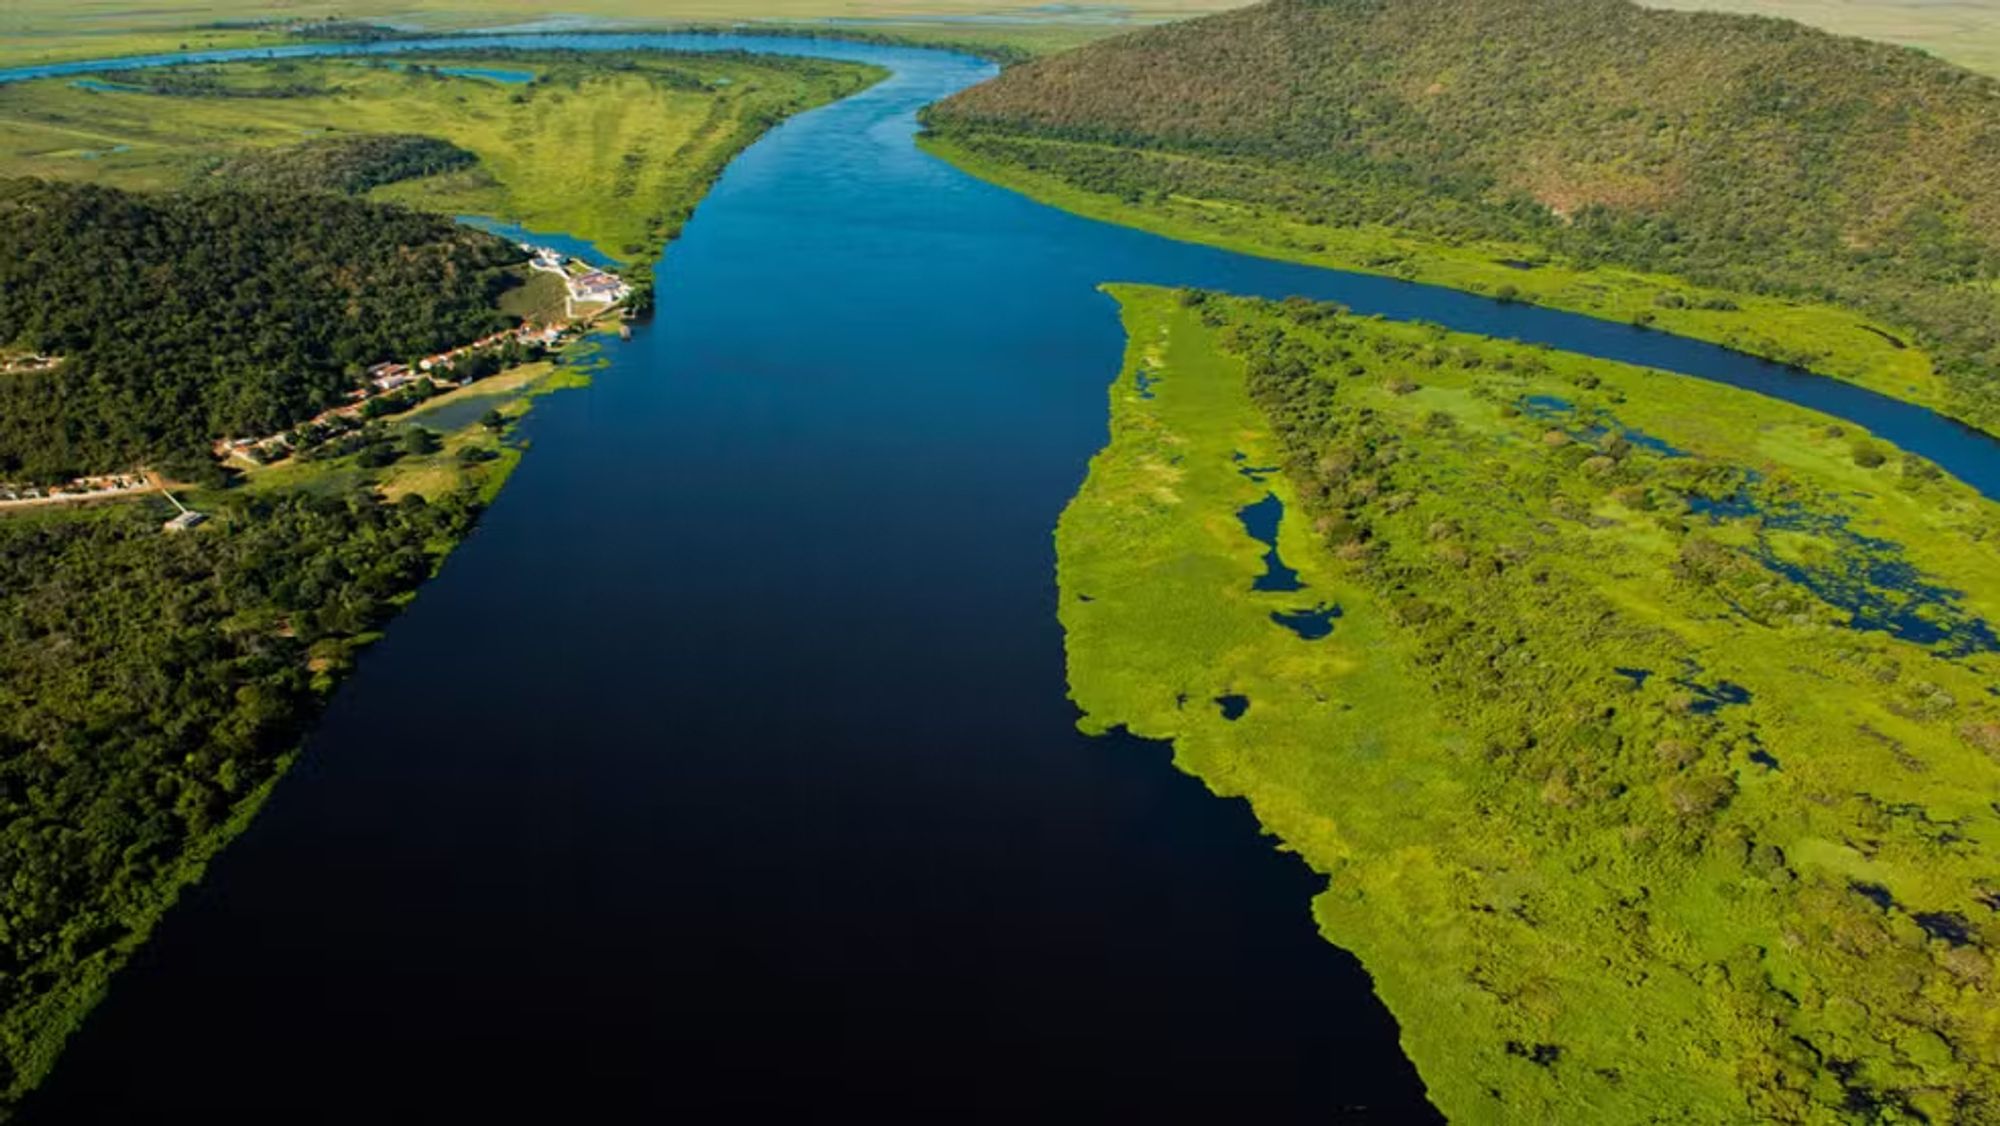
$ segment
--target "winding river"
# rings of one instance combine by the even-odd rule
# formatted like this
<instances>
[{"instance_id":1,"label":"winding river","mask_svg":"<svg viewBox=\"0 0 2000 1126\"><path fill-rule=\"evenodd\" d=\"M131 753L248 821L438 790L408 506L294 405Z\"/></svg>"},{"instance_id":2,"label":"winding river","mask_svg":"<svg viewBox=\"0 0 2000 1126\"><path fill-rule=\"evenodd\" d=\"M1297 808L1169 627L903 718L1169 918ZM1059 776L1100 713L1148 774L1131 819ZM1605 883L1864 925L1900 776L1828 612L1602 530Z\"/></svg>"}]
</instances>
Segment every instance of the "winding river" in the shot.
<instances>
[{"instance_id":1,"label":"winding river","mask_svg":"<svg viewBox=\"0 0 2000 1126\"><path fill-rule=\"evenodd\" d=\"M1350 1111L1403 1123L1431 1113L1365 973L1316 934L1307 907L1318 881L1261 837L1242 803L1216 801L1151 743L1076 734L1054 611L1052 525L1105 436L1106 390L1124 346L1104 280L1152 281L1279 296L1296 293L1746 385L1859 422L1980 487L2000 493L2000 458L1993 441L1914 406L1664 334L1427 287L1246 257L1080 219L973 180L914 148L916 109L993 73L991 65L951 53L767 37L515 36L205 53L211 59L490 46L737 48L881 62L891 80L778 127L734 162L665 258L656 323L608 352L594 389L544 400L526 425L535 450L448 566L361 663L262 815L165 922L73 1044L29 1112L37 1120L630 1119L644 1114L866 1110L894 1118L1318 1119ZM135 65L130 59L5 71L0 80Z\"/></svg>"}]
</instances>

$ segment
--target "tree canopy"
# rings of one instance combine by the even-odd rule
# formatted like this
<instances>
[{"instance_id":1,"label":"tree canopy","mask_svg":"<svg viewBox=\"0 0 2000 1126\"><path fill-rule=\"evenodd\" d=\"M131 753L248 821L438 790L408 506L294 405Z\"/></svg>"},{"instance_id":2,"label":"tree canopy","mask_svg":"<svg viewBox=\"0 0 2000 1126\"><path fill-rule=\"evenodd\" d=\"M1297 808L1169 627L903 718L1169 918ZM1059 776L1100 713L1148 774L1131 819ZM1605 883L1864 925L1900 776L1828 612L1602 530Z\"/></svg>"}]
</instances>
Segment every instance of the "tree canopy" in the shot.
<instances>
[{"instance_id":1,"label":"tree canopy","mask_svg":"<svg viewBox=\"0 0 2000 1126\"><path fill-rule=\"evenodd\" d=\"M477 163L477 156L445 140L410 134L356 134L312 139L295 145L249 151L220 163L209 175L225 186L296 192L325 191L359 195L384 184L463 169Z\"/></svg>"},{"instance_id":2,"label":"tree canopy","mask_svg":"<svg viewBox=\"0 0 2000 1126\"><path fill-rule=\"evenodd\" d=\"M0 377L0 479L50 479L202 453L215 437L275 432L338 402L368 364L442 351L505 326L494 302L513 279L506 268L523 257L516 246L436 216L322 194L231 190L147 197L95 186L0 180L0 343L62 358L53 370Z\"/></svg>"}]
</instances>

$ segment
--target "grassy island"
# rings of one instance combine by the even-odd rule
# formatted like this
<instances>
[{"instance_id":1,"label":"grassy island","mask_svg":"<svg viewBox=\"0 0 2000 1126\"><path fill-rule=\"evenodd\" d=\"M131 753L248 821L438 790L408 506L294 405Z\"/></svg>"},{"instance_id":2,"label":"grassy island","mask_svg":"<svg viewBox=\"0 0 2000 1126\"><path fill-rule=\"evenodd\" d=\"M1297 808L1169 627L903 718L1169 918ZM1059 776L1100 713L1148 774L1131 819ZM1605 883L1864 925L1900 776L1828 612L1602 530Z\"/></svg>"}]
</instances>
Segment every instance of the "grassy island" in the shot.
<instances>
[{"instance_id":1,"label":"grassy island","mask_svg":"<svg viewBox=\"0 0 2000 1126\"><path fill-rule=\"evenodd\" d=\"M1435 1100L1455 1121L1987 1121L2000 1112L1993 946L1999 937L2000 745L2000 505L1862 432L1750 393L1543 349L1354 317L1333 307L1119 287L1130 351L1111 393L1112 435L1056 533L1070 684L1088 731L1118 726L1174 742L1177 762L1221 794L1246 796L1267 828L1329 879L1314 907L1327 938L1361 956Z\"/></svg>"}]
</instances>

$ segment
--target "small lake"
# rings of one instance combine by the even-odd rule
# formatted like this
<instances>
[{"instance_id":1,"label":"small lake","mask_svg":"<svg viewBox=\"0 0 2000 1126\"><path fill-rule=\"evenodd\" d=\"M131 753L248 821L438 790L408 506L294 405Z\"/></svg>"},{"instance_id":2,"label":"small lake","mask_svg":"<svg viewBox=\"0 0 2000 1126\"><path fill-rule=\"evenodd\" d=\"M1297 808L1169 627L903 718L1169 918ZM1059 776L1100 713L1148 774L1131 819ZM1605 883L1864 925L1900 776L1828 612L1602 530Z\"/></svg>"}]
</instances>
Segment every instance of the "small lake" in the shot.
<instances>
[{"instance_id":1,"label":"small lake","mask_svg":"<svg viewBox=\"0 0 2000 1126\"><path fill-rule=\"evenodd\" d=\"M519 46L735 49L868 60L895 71L879 86L778 126L731 165L662 264L658 318L628 342L606 342L593 389L543 400L525 428L533 450L478 528L345 685L267 809L166 921L77 1038L30 1114L42 1121L369 1119L607 1120L818 1115L851 1108L887 1118L1423 1122L1434 1116L1365 973L1315 931L1308 905L1321 883L1261 835L1248 810L1172 769L1166 748L1125 737L1084 738L1067 697L1050 530L1106 437L1106 394L1125 349L1106 281L1143 281L1342 301L1357 310L1528 340L1748 386L1861 422L1993 493L2000 471L1991 440L1915 407L1693 341L1463 293L1231 254L1066 215L965 176L914 147L917 108L995 73L990 64L951 53L760 37L552 35L203 52L200 60ZM135 66L130 59L18 69L0 80ZM1234 693L1202 705L1254 726L1254 701Z\"/></svg>"},{"instance_id":2,"label":"small lake","mask_svg":"<svg viewBox=\"0 0 2000 1126\"><path fill-rule=\"evenodd\" d=\"M536 78L535 72L527 70L473 66L447 66L426 67L426 69L442 75L489 80L507 84L528 84ZM399 69L415 69L412 67L399 67Z\"/></svg>"},{"instance_id":3,"label":"small lake","mask_svg":"<svg viewBox=\"0 0 2000 1126\"><path fill-rule=\"evenodd\" d=\"M516 242L551 248L600 269L615 270L620 266L618 259L590 241L563 233L537 230L487 216L461 214L453 217L459 223Z\"/></svg>"}]
</instances>

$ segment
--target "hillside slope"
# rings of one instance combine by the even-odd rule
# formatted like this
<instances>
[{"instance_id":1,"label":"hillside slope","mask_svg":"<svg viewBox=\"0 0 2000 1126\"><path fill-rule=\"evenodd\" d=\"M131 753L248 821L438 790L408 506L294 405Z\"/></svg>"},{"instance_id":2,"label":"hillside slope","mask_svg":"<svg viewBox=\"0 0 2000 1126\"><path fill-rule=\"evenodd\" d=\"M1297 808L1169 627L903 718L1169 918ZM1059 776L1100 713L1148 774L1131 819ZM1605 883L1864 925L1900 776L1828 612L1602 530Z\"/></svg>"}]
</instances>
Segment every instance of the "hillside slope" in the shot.
<instances>
[{"instance_id":1,"label":"hillside slope","mask_svg":"<svg viewBox=\"0 0 2000 1126\"><path fill-rule=\"evenodd\" d=\"M1034 166L1075 186L1142 203L1174 194L1242 202L1333 227L1378 223L1451 242L1510 240L1540 247L1574 261L1658 272L1721 288L1839 304L1900 326L1933 354L1953 413L1991 428L2000 417L2000 84L1911 50L1835 37L1780 20L1646 10L1621 0L1275 0L1252 8L1135 34L1014 69L935 108L927 121L936 132L995 161Z\"/></svg>"}]
</instances>

